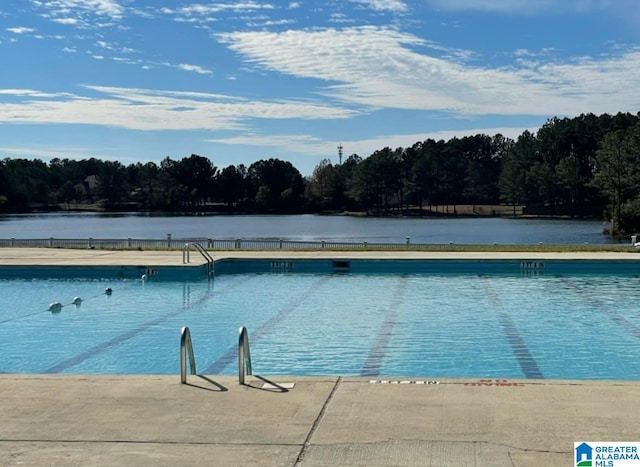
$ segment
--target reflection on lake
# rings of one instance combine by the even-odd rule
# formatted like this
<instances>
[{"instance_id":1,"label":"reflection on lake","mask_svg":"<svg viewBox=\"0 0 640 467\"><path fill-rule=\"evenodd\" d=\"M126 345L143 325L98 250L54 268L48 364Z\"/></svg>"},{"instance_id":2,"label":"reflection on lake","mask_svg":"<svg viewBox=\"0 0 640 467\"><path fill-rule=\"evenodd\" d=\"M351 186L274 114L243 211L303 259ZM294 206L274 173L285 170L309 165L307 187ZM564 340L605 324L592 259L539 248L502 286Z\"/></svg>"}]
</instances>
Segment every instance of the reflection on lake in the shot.
<instances>
[{"instance_id":1,"label":"reflection on lake","mask_svg":"<svg viewBox=\"0 0 640 467\"><path fill-rule=\"evenodd\" d=\"M38 214L0 216L0 238L95 238L99 239L122 238L142 238L159 239L171 234L175 239L186 238L213 238L222 239L245 238L265 238L297 240L403 243L409 236L411 243L440 244L453 242L457 244L604 244L619 243L602 234L603 222L599 220L533 219L493 218L377 218L342 216L299 215L165 216L132 213L116 214L94 213L48 213Z\"/></svg>"}]
</instances>

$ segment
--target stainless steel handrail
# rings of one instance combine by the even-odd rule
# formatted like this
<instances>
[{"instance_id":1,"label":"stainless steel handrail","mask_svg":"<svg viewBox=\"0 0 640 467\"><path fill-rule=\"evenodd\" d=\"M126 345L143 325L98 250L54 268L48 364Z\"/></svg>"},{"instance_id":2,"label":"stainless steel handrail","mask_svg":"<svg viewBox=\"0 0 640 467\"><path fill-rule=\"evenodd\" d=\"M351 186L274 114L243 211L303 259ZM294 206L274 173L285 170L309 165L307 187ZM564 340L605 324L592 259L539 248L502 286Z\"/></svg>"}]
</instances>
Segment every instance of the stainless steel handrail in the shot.
<instances>
[{"instance_id":1,"label":"stainless steel handrail","mask_svg":"<svg viewBox=\"0 0 640 467\"><path fill-rule=\"evenodd\" d=\"M196 375L196 367L190 331L188 327L184 326L181 330L180 353L180 360L181 382L182 384L186 384L187 380L187 372L186 368L187 358L188 357L190 364L190 371L192 375Z\"/></svg>"},{"instance_id":2,"label":"stainless steel handrail","mask_svg":"<svg viewBox=\"0 0 640 467\"><path fill-rule=\"evenodd\" d=\"M239 384L244 385L245 381L245 375L252 375L252 370L249 341L248 330L244 326L239 329L238 352L238 362Z\"/></svg>"},{"instance_id":3,"label":"stainless steel handrail","mask_svg":"<svg viewBox=\"0 0 640 467\"><path fill-rule=\"evenodd\" d=\"M201 254L207 262L208 271L209 275L213 275L213 269L214 259L206 250L202 245L196 242L186 242L183 248L182 255L183 264L186 264L190 262L190 247L192 246L196 248Z\"/></svg>"}]
</instances>

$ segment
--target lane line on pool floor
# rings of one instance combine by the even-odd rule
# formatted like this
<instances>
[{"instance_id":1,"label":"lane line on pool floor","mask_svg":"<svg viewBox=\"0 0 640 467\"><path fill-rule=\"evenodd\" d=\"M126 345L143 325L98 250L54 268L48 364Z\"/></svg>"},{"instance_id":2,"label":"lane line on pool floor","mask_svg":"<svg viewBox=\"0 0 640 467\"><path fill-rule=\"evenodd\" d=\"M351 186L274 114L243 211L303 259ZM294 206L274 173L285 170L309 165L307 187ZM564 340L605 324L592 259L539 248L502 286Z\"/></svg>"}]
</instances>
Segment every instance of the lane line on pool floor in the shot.
<instances>
[{"instance_id":1,"label":"lane line on pool floor","mask_svg":"<svg viewBox=\"0 0 640 467\"><path fill-rule=\"evenodd\" d=\"M608 315L611 320L625 329L631 334L640 339L640 328L615 310L612 309L598 297L595 297L591 291L584 287L577 284L573 281L563 276L560 280L566 285L578 293L579 296L592 306L593 306L599 311L603 312Z\"/></svg>"},{"instance_id":2,"label":"lane line on pool floor","mask_svg":"<svg viewBox=\"0 0 640 467\"><path fill-rule=\"evenodd\" d=\"M498 318L509 343L513 353L520 367L526 378L533 379L545 379L519 330L508 314L502 310L502 302L492 286L491 282L487 277L479 276L485 288L485 292L490 305L495 308L498 313Z\"/></svg>"},{"instance_id":3,"label":"lane line on pool floor","mask_svg":"<svg viewBox=\"0 0 640 467\"><path fill-rule=\"evenodd\" d=\"M406 293L408 277L403 275L394 291L392 300L389 305L382 324L373 342L372 346L360 372L360 376L374 377L379 375L397 319L398 311L399 306L403 303Z\"/></svg>"},{"instance_id":4,"label":"lane line on pool floor","mask_svg":"<svg viewBox=\"0 0 640 467\"><path fill-rule=\"evenodd\" d=\"M333 276L325 276L312 283L304 292L292 298L281 310L266 321L259 327L256 330L248 329L251 344L268 334L290 314L306 301L312 292L326 284ZM236 346L231 346L226 352L210 365L203 370L201 374L221 374L226 367L235 361L238 355L238 351Z\"/></svg>"},{"instance_id":5,"label":"lane line on pool floor","mask_svg":"<svg viewBox=\"0 0 640 467\"><path fill-rule=\"evenodd\" d=\"M59 373L75 366L101 353L132 338L158 324L172 316L182 313L187 309L191 308L207 301L237 286L237 284L233 284L224 290L214 294L208 293L204 294L196 300L192 301L190 300L180 308L172 310L154 319L141 324L130 330L95 346L70 358L64 360L50 367L42 372L44 374L54 374Z\"/></svg>"}]
</instances>

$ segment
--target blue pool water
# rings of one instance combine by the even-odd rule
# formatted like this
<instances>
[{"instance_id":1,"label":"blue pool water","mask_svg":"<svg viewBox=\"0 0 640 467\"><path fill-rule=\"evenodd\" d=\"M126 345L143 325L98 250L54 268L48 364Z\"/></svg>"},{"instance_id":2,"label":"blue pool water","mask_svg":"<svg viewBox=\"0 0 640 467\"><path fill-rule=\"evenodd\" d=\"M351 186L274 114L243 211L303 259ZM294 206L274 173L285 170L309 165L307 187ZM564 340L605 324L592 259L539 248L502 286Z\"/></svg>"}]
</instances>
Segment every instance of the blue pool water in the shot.
<instances>
[{"instance_id":1,"label":"blue pool water","mask_svg":"<svg viewBox=\"0 0 640 467\"><path fill-rule=\"evenodd\" d=\"M0 373L179 374L179 329L190 326L199 374L236 374L238 328L245 325L249 331L254 375L333 375L379 377L458 377L640 380L640 279L634 274L450 273L397 274L269 273L224 274L214 278L191 281L123 279L0 279ZM65 305L58 314L47 311L53 301ZM77 296L84 299L80 307L70 303Z\"/></svg>"}]
</instances>

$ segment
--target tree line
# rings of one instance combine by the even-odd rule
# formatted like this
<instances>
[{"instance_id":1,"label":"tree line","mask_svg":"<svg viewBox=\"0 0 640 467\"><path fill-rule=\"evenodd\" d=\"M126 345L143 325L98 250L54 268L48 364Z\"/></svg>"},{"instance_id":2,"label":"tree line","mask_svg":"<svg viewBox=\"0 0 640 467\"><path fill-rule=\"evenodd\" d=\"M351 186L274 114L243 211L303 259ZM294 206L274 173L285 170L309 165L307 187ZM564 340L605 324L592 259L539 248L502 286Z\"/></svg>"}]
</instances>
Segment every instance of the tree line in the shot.
<instances>
[{"instance_id":1,"label":"tree line","mask_svg":"<svg viewBox=\"0 0 640 467\"><path fill-rule=\"evenodd\" d=\"M616 233L640 231L640 114L619 113L615 115L584 114L574 118L551 118L535 133L525 131L515 140L499 135L479 134L445 141L428 139L407 148L382 148L364 158L354 153L337 165L323 159L306 179L290 162L272 158L260 160L250 165L232 165L219 169L210 158L194 154L176 161L168 156L158 164L152 162L124 165L116 161L105 161L94 158L79 160L55 158L46 163L38 159L5 158L0 163L0 212L23 212L62 206L68 209L94 203L107 210L147 210L151 211L291 213L360 211L370 215L430 215L434 206L445 207L445 213L456 214L459 205L510 205L514 215L524 207L525 212L539 215L602 216L611 221Z\"/></svg>"}]
</instances>

